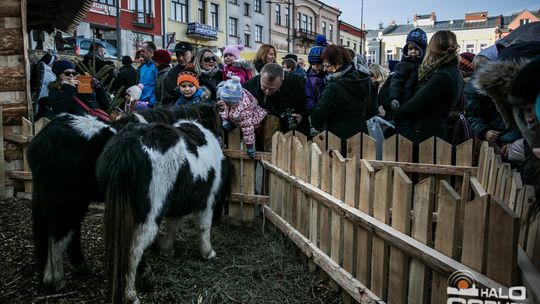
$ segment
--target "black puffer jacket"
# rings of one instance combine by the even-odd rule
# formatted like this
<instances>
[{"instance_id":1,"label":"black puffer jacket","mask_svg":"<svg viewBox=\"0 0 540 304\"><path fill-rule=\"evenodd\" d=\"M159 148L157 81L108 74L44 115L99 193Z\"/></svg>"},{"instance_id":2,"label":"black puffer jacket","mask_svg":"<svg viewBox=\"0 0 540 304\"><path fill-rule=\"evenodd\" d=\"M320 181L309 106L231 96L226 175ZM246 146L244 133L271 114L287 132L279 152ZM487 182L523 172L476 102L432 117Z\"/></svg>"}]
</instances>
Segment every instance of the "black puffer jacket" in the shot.
<instances>
[{"instance_id":1,"label":"black puffer jacket","mask_svg":"<svg viewBox=\"0 0 540 304\"><path fill-rule=\"evenodd\" d=\"M399 122L410 126L403 135L415 143L419 143L433 136L446 140L448 135L447 120L449 114L455 106L460 98L463 86L463 78L461 73L458 68L457 57L442 65L430 75L419 81L415 95L401 106L398 112L395 113L396 125ZM397 129L400 130L399 125Z\"/></svg>"},{"instance_id":2,"label":"black puffer jacket","mask_svg":"<svg viewBox=\"0 0 540 304\"><path fill-rule=\"evenodd\" d=\"M87 111L83 108L74 100L74 96L81 100L83 102L91 109L99 108L105 111L108 111L109 101L108 95L103 87L93 89L95 93L89 94L79 94L76 88L70 85L56 83L51 86L49 93L49 103L52 109L52 112L56 115L62 113L68 113L81 116L87 114Z\"/></svg>"},{"instance_id":3,"label":"black puffer jacket","mask_svg":"<svg viewBox=\"0 0 540 304\"><path fill-rule=\"evenodd\" d=\"M482 140L485 140L486 131L493 130L500 132L497 142L502 143L506 143L511 142L521 137L518 129L507 128L500 114L497 110L494 103L490 97L479 92L474 86L472 80L464 87L464 94L467 118L470 124L473 134Z\"/></svg>"},{"instance_id":4,"label":"black puffer jacket","mask_svg":"<svg viewBox=\"0 0 540 304\"><path fill-rule=\"evenodd\" d=\"M217 87L220 82L223 81L224 76L223 75L223 70L219 69L212 75L202 73L198 77L199 83L201 87L205 87L210 91L211 95L209 98L214 103L217 99L216 92L217 94Z\"/></svg>"},{"instance_id":5,"label":"black puffer jacket","mask_svg":"<svg viewBox=\"0 0 540 304\"><path fill-rule=\"evenodd\" d=\"M311 113L311 122L313 127L320 131L325 129L342 139L346 139L360 132L368 133L366 121L366 110L369 97L370 88L370 79L369 75L362 73L354 68L351 64L340 68L337 72L331 75L328 79L325 89L321 95L319 101Z\"/></svg>"},{"instance_id":6,"label":"black puffer jacket","mask_svg":"<svg viewBox=\"0 0 540 304\"><path fill-rule=\"evenodd\" d=\"M418 81L418 69L421 63L421 59L414 59L404 56L401 62L397 64L396 68L395 68L393 77L390 85L389 98L390 101L394 99L399 100L402 104L414 96L416 85Z\"/></svg>"}]
</instances>

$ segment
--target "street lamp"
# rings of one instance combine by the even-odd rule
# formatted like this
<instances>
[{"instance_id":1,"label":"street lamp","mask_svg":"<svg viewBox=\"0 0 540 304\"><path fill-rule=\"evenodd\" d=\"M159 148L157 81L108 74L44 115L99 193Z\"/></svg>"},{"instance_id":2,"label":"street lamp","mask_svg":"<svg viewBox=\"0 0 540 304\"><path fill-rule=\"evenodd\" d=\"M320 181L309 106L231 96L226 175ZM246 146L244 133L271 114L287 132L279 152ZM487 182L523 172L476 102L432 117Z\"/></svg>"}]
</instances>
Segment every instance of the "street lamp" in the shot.
<instances>
[{"instance_id":1,"label":"street lamp","mask_svg":"<svg viewBox=\"0 0 540 304\"><path fill-rule=\"evenodd\" d=\"M286 3L287 5L287 17L286 22L287 20L287 53L290 53L291 33L290 35L291 27L291 15L293 15L291 11L291 4L292 4L291 0L282 0L278 1L264 1L269 4L275 3L273 4L282 4ZM268 14L271 15L271 14L272 13Z\"/></svg>"},{"instance_id":2,"label":"street lamp","mask_svg":"<svg viewBox=\"0 0 540 304\"><path fill-rule=\"evenodd\" d=\"M383 32L382 30L378 32L379 48L379 64L382 65L382 42L383 36Z\"/></svg>"}]
</instances>

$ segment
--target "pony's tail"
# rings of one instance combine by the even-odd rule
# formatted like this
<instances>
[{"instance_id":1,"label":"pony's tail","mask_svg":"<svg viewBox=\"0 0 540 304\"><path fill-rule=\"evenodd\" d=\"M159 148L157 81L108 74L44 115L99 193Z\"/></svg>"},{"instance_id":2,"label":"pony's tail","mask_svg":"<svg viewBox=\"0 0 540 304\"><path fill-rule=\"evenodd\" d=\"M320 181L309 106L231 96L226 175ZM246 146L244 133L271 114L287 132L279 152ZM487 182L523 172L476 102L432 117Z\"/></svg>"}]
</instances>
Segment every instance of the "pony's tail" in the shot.
<instances>
[{"instance_id":1,"label":"pony's tail","mask_svg":"<svg viewBox=\"0 0 540 304\"><path fill-rule=\"evenodd\" d=\"M235 180L235 168L229 158L225 157L222 161L221 183L219 191L216 197L215 204L213 210L213 219L212 219L214 223L220 220L224 212L224 208L226 201L227 196L231 193L232 185Z\"/></svg>"},{"instance_id":2,"label":"pony's tail","mask_svg":"<svg viewBox=\"0 0 540 304\"><path fill-rule=\"evenodd\" d=\"M127 274L131 262L130 254L135 227L135 219L133 206L135 202L137 189L136 184L137 175L131 172L137 165L131 149L122 146L122 138L117 137L108 143L97 162L96 175L102 189L106 196L105 203L105 251L108 290L112 303L124 303L127 283Z\"/></svg>"}]
</instances>

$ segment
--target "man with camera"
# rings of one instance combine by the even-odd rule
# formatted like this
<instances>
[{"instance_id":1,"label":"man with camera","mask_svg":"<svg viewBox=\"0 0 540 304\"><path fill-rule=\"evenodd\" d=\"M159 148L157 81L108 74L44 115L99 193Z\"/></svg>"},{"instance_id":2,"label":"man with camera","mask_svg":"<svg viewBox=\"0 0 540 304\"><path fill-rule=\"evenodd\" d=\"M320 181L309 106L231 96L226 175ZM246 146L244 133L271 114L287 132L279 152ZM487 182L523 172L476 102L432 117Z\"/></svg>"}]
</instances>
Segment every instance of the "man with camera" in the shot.
<instances>
[{"instance_id":1,"label":"man with camera","mask_svg":"<svg viewBox=\"0 0 540 304\"><path fill-rule=\"evenodd\" d=\"M277 131L287 132L294 129L306 134L308 129L307 119L307 115L305 107L305 80L303 77L289 73L285 75L282 67L278 64L272 63L268 63L262 68L261 73L245 83L244 88L248 90L258 101L259 106L269 111L268 114L256 131L257 146L257 150L270 151L272 135Z\"/></svg>"}]
</instances>

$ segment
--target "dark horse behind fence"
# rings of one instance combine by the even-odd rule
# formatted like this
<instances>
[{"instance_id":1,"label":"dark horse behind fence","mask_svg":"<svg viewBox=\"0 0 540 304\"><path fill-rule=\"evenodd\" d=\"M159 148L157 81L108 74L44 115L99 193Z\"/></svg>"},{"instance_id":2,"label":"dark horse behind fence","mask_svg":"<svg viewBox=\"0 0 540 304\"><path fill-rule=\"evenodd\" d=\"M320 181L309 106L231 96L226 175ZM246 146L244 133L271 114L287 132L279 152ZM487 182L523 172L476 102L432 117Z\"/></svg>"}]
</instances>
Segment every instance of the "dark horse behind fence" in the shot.
<instances>
[{"instance_id":1,"label":"dark horse behind fence","mask_svg":"<svg viewBox=\"0 0 540 304\"><path fill-rule=\"evenodd\" d=\"M216 256L210 241L210 229L214 212L221 214L223 203L230 189L229 166L216 136L197 122L183 121L172 126L156 123L133 125L127 127L109 141L98 159L96 175L106 194L105 214L107 271L110 295L113 303L138 303L135 285L136 272L145 250L154 240L158 232L161 218L166 216L166 246L172 246L172 239L177 231L180 217L192 213L197 213L201 240L200 251L203 258L210 259Z\"/></svg>"},{"instance_id":2,"label":"dark horse behind fence","mask_svg":"<svg viewBox=\"0 0 540 304\"><path fill-rule=\"evenodd\" d=\"M128 125L152 122L160 122L171 125L182 118L196 119L218 133L219 118L213 106L206 105L192 107L151 110L138 114L131 114L124 118L110 123L104 123L91 116L78 116L63 114L56 117L40 132L34 138L28 148L27 155L33 178L32 208L34 241L40 280L49 291L57 291L65 287L63 260L66 251L75 271L86 271L86 265L82 250L80 237L80 228L90 202L95 201L99 202L104 200L104 195L98 186L95 176L96 161L107 142L119 131Z\"/></svg>"}]
</instances>

